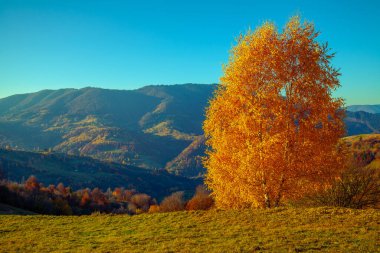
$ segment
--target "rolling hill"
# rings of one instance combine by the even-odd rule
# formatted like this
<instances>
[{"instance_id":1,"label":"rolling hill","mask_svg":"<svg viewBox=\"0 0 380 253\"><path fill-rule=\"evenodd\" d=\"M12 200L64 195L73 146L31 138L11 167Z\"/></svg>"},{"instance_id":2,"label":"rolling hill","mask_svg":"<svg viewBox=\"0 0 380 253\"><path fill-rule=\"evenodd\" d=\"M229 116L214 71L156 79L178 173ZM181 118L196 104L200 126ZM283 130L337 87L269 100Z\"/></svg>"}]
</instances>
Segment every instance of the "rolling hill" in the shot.
<instances>
[{"instance_id":1,"label":"rolling hill","mask_svg":"<svg viewBox=\"0 0 380 253\"><path fill-rule=\"evenodd\" d=\"M110 90L90 87L81 89L44 90L39 92L12 96L0 100L0 146L21 150L32 151L50 150L77 156L88 156L96 159L149 169L165 168L172 173L189 177L196 177L205 173L200 161L205 149L202 127L205 109L216 85L184 84L182 85L164 85L148 86L135 90ZM376 112L377 105L370 106L349 106L345 120L348 135L380 133L380 113L370 113L361 110Z\"/></svg>"},{"instance_id":2,"label":"rolling hill","mask_svg":"<svg viewBox=\"0 0 380 253\"><path fill-rule=\"evenodd\" d=\"M353 154L354 158L364 160L365 165L370 168L377 169L380 171L380 134L361 134L363 135L352 136L346 137L341 140L346 143L348 147L350 152Z\"/></svg>"}]
</instances>

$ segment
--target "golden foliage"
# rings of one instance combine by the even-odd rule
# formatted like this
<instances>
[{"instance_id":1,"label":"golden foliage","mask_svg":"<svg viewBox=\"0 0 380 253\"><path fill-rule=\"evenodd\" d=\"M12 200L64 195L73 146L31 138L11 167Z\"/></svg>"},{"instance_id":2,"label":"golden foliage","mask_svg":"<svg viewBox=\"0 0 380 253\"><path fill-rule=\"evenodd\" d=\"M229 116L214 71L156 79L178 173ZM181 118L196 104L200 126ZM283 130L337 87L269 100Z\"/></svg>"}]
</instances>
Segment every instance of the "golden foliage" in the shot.
<instances>
[{"instance_id":1,"label":"golden foliage","mask_svg":"<svg viewBox=\"0 0 380 253\"><path fill-rule=\"evenodd\" d=\"M239 38L237 44L231 51L229 62L224 68L224 75L209 105L203 127L207 138L208 149L204 164L207 169L206 183L213 192L217 206L222 208L267 207L278 206L282 199L296 198L311 190L320 187L338 174L338 169L342 167L343 159L337 147L338 140L344 133L343 116L343 99L332 99L331 92L340 86L338 78L339 72L331 66L330 60L333 56L329 51L327 44L323 45L316 41L318 34L311 23L301 22L299 17L293 17L280 34L274 24L267 23Z\"/></svg>"}]
</instances>

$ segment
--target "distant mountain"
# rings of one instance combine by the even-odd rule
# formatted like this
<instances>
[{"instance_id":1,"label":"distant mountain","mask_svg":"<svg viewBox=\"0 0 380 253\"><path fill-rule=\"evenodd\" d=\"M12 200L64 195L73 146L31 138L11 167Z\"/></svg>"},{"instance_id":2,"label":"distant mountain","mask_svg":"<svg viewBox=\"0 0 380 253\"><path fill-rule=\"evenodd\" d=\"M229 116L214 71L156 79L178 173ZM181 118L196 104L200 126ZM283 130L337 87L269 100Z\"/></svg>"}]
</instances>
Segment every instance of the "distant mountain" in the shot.
<instances>
[{"instance_id":1,"label":"distant mountain","mask_svg":"<svg viewBox=\"0 0 380 253\"><path fill-rule=\"evenodd\" d=\"M90 156L98 159L117 162L151 169L162 168L184 150L197 136L202 135L202 122L204 118L204 109L215 87L214 85L184 84L186 85L156 86L149 86L135 90L109 90L96 88L47 90L29 94L17 95L0 99L0 145L27 150L38 150L49 149L74 155L81 155Z\"/></svg>"},{"instance_id":2,"label":"distant mountain","mask_svg":"<svg viewBox=\"0 0 380 253\"><path fill-rule=\"evenodd\" d=\"M353 112L364 111L362 112L373 113L380 113L380 105L352 105L347 107L347 111Z\"/></svg>"},{"instance_id":3,"label":"distant mountain","mask_svg":"<svg viewBox=\"0 0 380 253\"><path fill-rule=\"evenodd\" d=\"M135 189L142 193L146 193L156 198L161 199L173 192L178 191L184 191L190 196L197 185L201 184L200 180L193 180L186 178L173 175L164 170L145 170L140 168L113 163L102 162L88 157L81 157L63 154L46 152L40 153L8 150L0 149L0 170L4 178L13 181L20 182L31 175L35 175L39 181L46 185L53 184L57 185L60 181L74 190L88 187L91 188L97 187L101 188L105 191L109 187L113 188L118 187L124 187L128 189Z\"/></svg>"},{"instance_id":4,"label":"distant mountain","mask_svg":"<svg viewBox=\"0 0 380 253\"><path fill-rule=\"evenodd\" d=\"M110 161L122 164L150 169L165 168L172 173L189 177L196 177L205 173L201 161L205 148L202 127L204 116L205 108L217 85L187 84L182 85L164 85L148 86L135 90L111 90L95 88L48 90L28 94L16 95L0 99L0 146L4 147L9 146L13 148L30 151L49 150L79 156L88 156L105 161ZM356 112L350 111L362 108L375 112L380 105L374 106L349 106L345 121L348 136L351 135L380 132L380 114L360 111Z\"/></svg>"},{"instance_id":5,"label":"distant mountain","mask_svg":"<svg viewBox=\"0 0 380 253\"><path fill-rule=\"evenodd\" d=\"M362 111L354 112L347 111L345 120L347 135L349 136L354 135L361 134L380 133L380 113L375 114Z\"/></svg>"}]
</instances>

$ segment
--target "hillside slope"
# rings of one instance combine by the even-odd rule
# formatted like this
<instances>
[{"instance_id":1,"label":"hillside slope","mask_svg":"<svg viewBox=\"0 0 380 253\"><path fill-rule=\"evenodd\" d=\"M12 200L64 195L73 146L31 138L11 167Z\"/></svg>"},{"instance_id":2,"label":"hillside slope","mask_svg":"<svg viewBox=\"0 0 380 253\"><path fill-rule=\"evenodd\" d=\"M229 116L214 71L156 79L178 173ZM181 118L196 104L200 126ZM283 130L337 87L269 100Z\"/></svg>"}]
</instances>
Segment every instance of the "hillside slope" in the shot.
<instances>
[{"instance_id":1,"label":"hillside slope","mask_svg":"<svg viewBox=\"0 0 380 253\"><path fill-rule=\"evenodd\" d=\"M365 166L375 169L380 169L380 134L364 134L362 135L352 136L346 137L342 139L347 145L354 158L363 162Z\"/></svg>"},{"instance_id":2,"label":"hillside slope","mask_svg":"<svg viewBox=\"0 0 380 253\"><path fill-rule=\"evenodd\" d=\"M205 172L205 168L203 166L202 162L202 158L205 154L205 148L206 150L205 142L205 138L203 135L198 137L186 148L174 159L166 164L165 169L170 172L179 175L189 177L199 177L203 176Z\"/></svg>"},{"instance_id":3,"label":"hillside slope","mask_svg":"<svg viewBox=\"0 0 380 253\"><path fill-rule=\"evenodd\" d=\"M34 174L40 182L47 186L50 184L56 185L61 182L75 190L83 188L92 188L99 187L105 191L107 188L124 187L128 189L135 189L142 193L146 193L159 200L173 192L178 191L185 191L187 195L191 195L198 184L202 184L200 180L193 180L186 178L173 175L163 170L157 171L141 169L136 167L112 163L101 162L87 157L83 157L54 153L36 153L20 151L12 151L0 149L0 168L4 177L9 180L19 182Z\"/></svg>"},{"instance_id":4,"label":"hillside slope","mask_svg":"<svg viewBox=\"0 0 380 253\"><path fill-rule=\"evenodd\" d=\"M379 223L380 215L379 210L356 210L337 208L286 209L278 208L269 210L254 210L226 211L216 210L206 211L145 214L133 216L116 215L68 216L22 216L0 215L1 232L0 241L0 252L257 252L377 252L380 246L379 239L380 227Z\"/></svg>"}]
</instances>

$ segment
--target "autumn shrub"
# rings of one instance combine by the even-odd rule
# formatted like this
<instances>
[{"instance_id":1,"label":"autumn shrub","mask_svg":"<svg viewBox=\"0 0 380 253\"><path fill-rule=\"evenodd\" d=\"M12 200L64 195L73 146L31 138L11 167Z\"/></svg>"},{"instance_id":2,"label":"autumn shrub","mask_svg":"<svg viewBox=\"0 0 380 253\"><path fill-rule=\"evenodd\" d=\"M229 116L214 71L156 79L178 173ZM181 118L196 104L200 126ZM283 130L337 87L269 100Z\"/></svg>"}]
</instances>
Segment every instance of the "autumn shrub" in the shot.
<instances>
[{"instance_id":1,"label":"autumn shrub","mask_svg":"<svg viewBox=\"0 0 380 253\"><path fill-rule=\"evenodd\" d=\"M131 214L136 214L136 210L138 209L136 205L133 203L129 202L127 206L128 213Z\"/></svg>"},{"instance_id":2,"label":"autumn shrub","mask_svg":"<svg viewBox=\"0 0 380 253\"><path fill-rule=\"evenodd\" d=\"M186 206L186 210L207 210L211 208L214 204L214 200L213 199L210 195L210 193L206 188L205 186L198 186L196 190L196 192L192 198L187 202Z\"/></svg>"},{"instance_id":3,"label":"autumn shrub","mask_svg":"<svg viewBox=\"0 0 380 253\"><path fill-rule=\"evenodd\" d=\"M135 208L142 210L139 212L146 212L148 211L150 206L152 202L152 199L150 195L139 193L141 194L136 194L131 197L131 201L130 202L134 204L137 207Z\"/></svg>"},{"instance_id":4,"label":"autumn shrub","mask_svg":"<svg viewBox=\"0 0 380 253\"><path fill-rule=\"evenodd\" d=\"M312 195L307 198L310 204L315 206L334 206L354 208L380 207L380 175L378 170L365 167L360 167L358 168L351 168L344 172L341 177L334 182L332 186L316 194Z\"/></svg>"},{"instance_id":5,"label":"autumn shrub","mask_svg":"<svg viewBox=\"0 0 380 253\"><path fill-rule=\"evenodd\" d=\"M176 192L167 197L164 198L160 205L160 211L163 212L169 212L180 211L185 209L185 202L183 198L184 192L182 191L178 192Z\"/></svg>"},{"instance_id":6,"label":"autumn shrub","mask_svg":"<svg viewBox=\"0 0 380 253\"><path fill-rule=\"evenodd\" d=\"M155 213L160 212L160 206L155 204L153 206L152 204L149 208L148 212L151 213Z\"/></svg>"}]
</instances>

